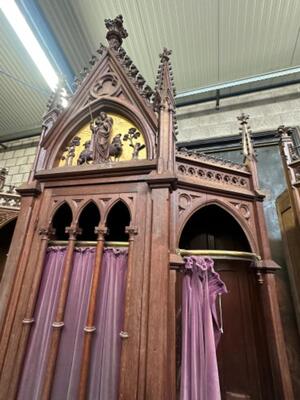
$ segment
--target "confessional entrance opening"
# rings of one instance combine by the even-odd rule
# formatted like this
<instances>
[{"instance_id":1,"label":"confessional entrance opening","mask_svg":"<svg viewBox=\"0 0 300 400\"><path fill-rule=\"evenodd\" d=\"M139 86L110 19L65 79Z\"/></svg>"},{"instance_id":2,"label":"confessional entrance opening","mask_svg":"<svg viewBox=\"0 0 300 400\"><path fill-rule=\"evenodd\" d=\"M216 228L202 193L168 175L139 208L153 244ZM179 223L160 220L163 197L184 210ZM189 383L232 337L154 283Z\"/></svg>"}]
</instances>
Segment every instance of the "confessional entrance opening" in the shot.
<instances>
[{"instance_id":1,"label":"confessional entrance opening","mask_svg":"<svg viewBox=\"0 0 300 400\"><path fill-rule=\"evenodd\" d=\"M15 218L3 226L0 230L0 281L1 281L7 257L15 227L17 218Z\"/></svg>"},{"instance_id":2,"label":"confessional entrance opening","mask_svg":"<svg viewBox=\"0 0 300 400\"><path fill-rule=\"evenodd\" d=\"M243 399L260 400L273 398L271 392L270 376L265 376L268 367L266 351L265 335L262 328L261 313L258 306L259 289L255 274L251 267L251 262L240 260L214 259L215 270L219 273L221 278L226 285L228 292L222 296L223 333L217 348L218 367L222 399L226 400ZM197 210L188 221L183 229L179 245L180 249L199 250L205 249L212 250L230 250L252 252L248 241L239 223L227 212L222 208L216 205L210 205ZM177 317L180 313L181 294L179 277L177 288ZM177 361L180 365L180 355L177 350ZM177 325L180 324L180 318L177 318Z\"/></svg>"}]
</instances>

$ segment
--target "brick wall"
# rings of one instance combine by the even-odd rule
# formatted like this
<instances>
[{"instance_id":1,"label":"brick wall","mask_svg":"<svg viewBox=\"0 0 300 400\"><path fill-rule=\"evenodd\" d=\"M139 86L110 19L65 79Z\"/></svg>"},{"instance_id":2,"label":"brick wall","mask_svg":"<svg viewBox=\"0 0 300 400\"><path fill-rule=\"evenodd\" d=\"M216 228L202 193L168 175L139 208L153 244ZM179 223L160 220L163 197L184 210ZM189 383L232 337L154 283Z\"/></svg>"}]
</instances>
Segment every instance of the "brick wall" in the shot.
<instances>
[{"instance_id":1,"label":"brick wall","mask_svg":"<svg viewBox=\"0 0 300 400\"><path fill-rule=\"evenodd\" d=\"M23 183L27 181L29 174L31 168L34 160L39 137L35 137L31 138L23 139L5 143L6 149L0 147L0 168L5 167L8 171L5 184L8 185L12 185L18 187Z\"/></svg>"},{"instance_id":2,"label":"brick wall","mask_svg":"<svg viewBox=\"0 0 300 400\"><path fill-rule=\"evenodd\" d=\"M284 87L247 94L220 100L220 107L217 111L215 101L180 107L177 110L177 115L179 130L178 140L183 141L224 136L238 134L238 129L237 116L244 112L250 115L250 124L253 132L266 131L276 129L280 125L295 126L300 125L300 85L298 84Z\"/></svg>"}]
</instances>

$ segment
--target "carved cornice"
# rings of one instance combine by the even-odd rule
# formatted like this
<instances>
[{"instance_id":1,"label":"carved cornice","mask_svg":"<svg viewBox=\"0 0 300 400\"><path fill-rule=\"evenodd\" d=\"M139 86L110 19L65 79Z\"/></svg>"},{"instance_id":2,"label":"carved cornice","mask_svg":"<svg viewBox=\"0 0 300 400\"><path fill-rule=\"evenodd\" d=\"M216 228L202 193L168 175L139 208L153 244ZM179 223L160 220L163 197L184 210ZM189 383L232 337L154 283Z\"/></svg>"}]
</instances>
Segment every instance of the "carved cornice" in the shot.
<instances>
[{"instance_id":1,"label":"carved cornice","mask_svg":"<svg viewBox=\"0 0 300 400\"><path fill-rule=\"evenodd\" d=\"M17 193L18 193L23 197L29 196L36 197L41 193L41 189L40 184L39 182L35 180L35 181L29 183L25 183L16 189Z\"/></svg>"}]
</instances>

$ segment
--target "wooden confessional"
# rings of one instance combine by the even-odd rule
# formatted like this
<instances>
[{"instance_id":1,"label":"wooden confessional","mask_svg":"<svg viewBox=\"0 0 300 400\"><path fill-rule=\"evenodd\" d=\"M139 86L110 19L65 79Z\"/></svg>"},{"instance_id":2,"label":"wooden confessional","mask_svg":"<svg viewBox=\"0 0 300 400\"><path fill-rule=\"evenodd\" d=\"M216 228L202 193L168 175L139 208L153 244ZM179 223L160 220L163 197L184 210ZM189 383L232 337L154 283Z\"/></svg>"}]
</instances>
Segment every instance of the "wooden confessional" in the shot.
<instances>
[{"instance_id":1,"label":"wooden confessional","mask_svg":"<svg viewBox=\"0 0 300 400\"><path fill-rule=\"evenodd\" d=\"M150 88L121 45L127 34L120 16L113 20L106 20L108 46L101 46L77 82L78 87L65 110L59 104L59 89L50 101L32 174L28 182L19 188L21 208L1 287L1 305L0 398L15 399L17 395L30 334L34 327L34 313L43 272L44 260L48 245L56 242L67 246L65 273L72 273L72 251L86 241L100 254L105 246L128 245L128 265L123 328L120 334L122 342L119 388L119 399L176 400L176 365L179 359L178 342L180 299L181 265L185 254L205 254L214 257L217 269L228 286L229 294L223 296L224 333L218 351L221 386L223 399L293 399L292 391L276 291L275 272L278 267L271 259L262 203L264 197L259 188L255 159L246 115L239 116L245 162L241 165L175 147L176 139L175 95L170 60L170 51L164 49L161 55L155 90ZM46 387L43 398L51 398L51 386L64 318L63 306L59 319L55 321L52 334L57 340L47 356L51 366L44 378ZM81 356L80 363L88 380L89 357ZM60 289L65 300L68 295L67 279ZM92 329L81 333L93 339ZM91 293L96 299L99 294L96 285Z\"/></svg>"},{"instance_id":2,"label":"wooden confessional","mask_svg":"<svg viewBox=\"0 0 300 400\"><path fill-rule=\"evenodd\" d=\"M293 139L293 129L281 125L278 129L278 134L280 138L280 147L284 171L287 185L287 189L277 198L276 202L277 210L287 263L287 266L296 316L299 334L300 332L300 291L299 287L300 283L300 249L298 244L300 235L300 159L298 150L295 145Z\"/></svg>"}]
</instances>

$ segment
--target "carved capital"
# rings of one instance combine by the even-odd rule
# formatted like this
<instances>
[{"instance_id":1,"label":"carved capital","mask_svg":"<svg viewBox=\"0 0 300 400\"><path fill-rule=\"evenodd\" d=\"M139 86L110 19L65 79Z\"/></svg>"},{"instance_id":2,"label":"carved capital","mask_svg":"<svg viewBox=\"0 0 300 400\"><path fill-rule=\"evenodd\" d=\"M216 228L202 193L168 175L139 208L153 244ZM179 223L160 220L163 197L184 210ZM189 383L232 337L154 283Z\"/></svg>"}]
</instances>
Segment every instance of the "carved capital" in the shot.
<instances>
[{"instance_id":1,"label":"carved capital","mask_svg":"<svg viewBox=\"0 0 300 400\"><path fill-rule=\"evenodd\" d=\"M125 231L129 236L129 241L133 241L134 239L134 235L135 237L138 233L138 228L134 226L129 225L131 226L129 226L125 227Z\"/></svg>"},{"instance_id":2,"label":"carved capital","mask_svg":"<svg viewBox=\"0 0 300 400\"><path fill-rule=\"evenodd\" d=\"M82 234L82 229L80 228L76 225L71 225L73 226L67 227L66 226L65 231L68 235L69 233L69 240L76 240L77 236Z\"/></svg>"},{"instance_id":3,"label":"carved capital","mask_svg":"<svg viewBox=\"0 0 300 400\"><path fill-rule=\"evenodd\" d=\"M56 230L55 230L51 225L46 228L40 228L38 233L41 237L42 240L48 240L53 236L54 236Z\"/></svg>"},{"instance_id":4,"label":"carved capital","mask_svg":"<svg viewBox=\"0 0 300 400\"><path fill-rule=\"evenodd\" d=\"M108 233L108 228L103 224L98 225L100 226L95 227L95 232L98 236L97 237L97 241L104 241L105 239L105 235L109 234Z\"/></svg>"}]
</instances>

